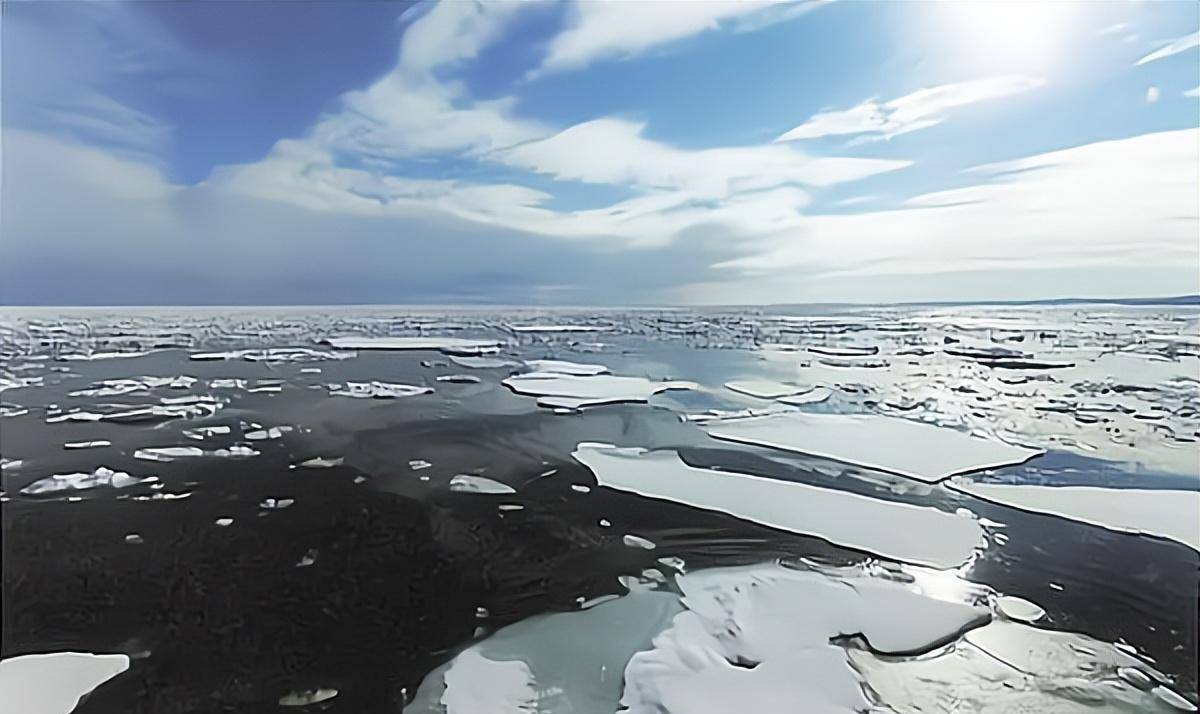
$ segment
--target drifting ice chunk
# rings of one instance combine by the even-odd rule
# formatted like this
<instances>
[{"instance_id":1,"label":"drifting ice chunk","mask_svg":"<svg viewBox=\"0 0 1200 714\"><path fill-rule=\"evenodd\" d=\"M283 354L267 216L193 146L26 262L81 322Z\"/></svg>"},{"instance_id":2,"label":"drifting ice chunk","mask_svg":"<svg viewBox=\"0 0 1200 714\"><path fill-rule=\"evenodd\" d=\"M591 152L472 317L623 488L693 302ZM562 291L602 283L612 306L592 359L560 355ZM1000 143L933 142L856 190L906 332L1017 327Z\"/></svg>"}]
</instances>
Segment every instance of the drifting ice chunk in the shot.
<instances>
[{"instance_id":1,"label":"drifting ice chunk","mask_svg":"<svg viewBox=\"0 0 1200 714\"><path fill-rule=\"evenodd\" d=\"M499 714L511 712L515 714L532 714L537 711L538 691L530 669L525 663L518 661L497 661L486 658L473 649L469 649L456 657L444 674L445 691L440 699L447 714Z\"/></svg>"},{"instance_id":2,"label":"drifting ice chunk","mask_svg":"<svg viewBox=\"0 0 1200 714\"><path fill-rule=\"evenodd\" d=\"M670 389L691 389L698 386L693 382L672 381L656 382L644 378L607 375L580 376L543 372L535 372L506 378L502 383L516 393L539 397L537 403L541 406L573 409L610 403L646 401L651 395Z\"/></svg>"},{"instance_id":3,"label":"drifting ice chunk","mask_svg":"<svg viewBox=\"0 0 1200 714\"><path fill-rule=\"evenodd\" d=\"M812 388L787 384L770 380L739 380L726 382L724 386L732 391L762 399L776 399L808 391Z\"/></svg>"},{"instance_id":4,"label":"drifting ice chunk","mask_svg":"<svg viewBox=\"0 0 1200 714\"><path fill-rule=\"evenodd\" d=\"M201 457L205 455L204 451L197 447L159 447L157 448L149 448L139 449L134 452L133 457L136 459L160 462L169 462L178 458Z\"/></svg>"},{"instance_id":5,"label":"drifting ice chunk","mask_svg":"<svg viewBox=\"0 0 1200 714\"><path fill-rule=\"evenodd\" d=\"M1008 618L1019 621L1028 622L1034 622L1042 618L1045 614L1045 610L1036 604L1024 599L1012 596L1002 596L997 599L997 609Z\"/></svg>"},{"instance_id":6,"label":"drifting ice chunk","mask_svg":"<svg viewBox=\"0 0 1200 714\"><path fill-rule=\"evenodd\" d=\"M436 381L447 383L472 384L479 383L481 382L480 378L472 375L460 374L452 374L450 375L444 375L436 377Z\"/></svg>"},{"instance_id":7,"label":"drifting ice chunk","mask_svg":"<svg viewBox=\"0 0 1200 714\"><path fill-rule=\"evenodd\" d=\"M466 356L450 355L450 361L458 366L467 368L484 369L514 367L520 366L519 362L494 357Z\"/></svg>"},{"instance_id":8,"label":"drifting ice chunk","mask_svg":"<svg viewBox=\"0 0 1200 714\"><path fill-rule=\"evenodd\" d=\"M278 699L281 706L305 706L317 703L331 699L338 695L338 690L333 688L320 688L313 690L305 690L289 692Z\"/></svg>"},{"instance_id":9,"label":"drifting ice chunk","mask_svg":"<svg viewBox=\"0 0 1200 714\"><path fill-rule=\"evenodd\" d=\"M154 477L146 478L134 477L127 473L115 471L104 466L100 466L93 473L82 473L58 474L38 480L21 489L21 494L32 495L38 495L76 490L83 490L106 486L116 488L123 488L147 481Z\"/></svg>"},{"instance_id":10,"label":"drifting ice chunk","mask_svg":"<svg viewBox=\"0 0 1200 714\"><path fill-rule=\"evenodd\" d=\"M460 474L455 476L449 481L450 491L489 494L508 494L515 493L514 489L508 485L492 479L476 475Z\"/></svg>"},{"instance_id":11,"label":"drifting ice chunk","mask_svg":"<svg viewBox=\"0 0 1200 714\"><path fill-rule=\"evenodd\" d=\"M112 442L107 440L95 440L91 441L67 442L63 444L64 449L71 450L75 450L107 447L112 445Z\"/></svg>"},{"instance_id":12,"label":"drifting ice chunk","mask_svg":"<svg viewBox=\"0 0 1200 714\"><path fill-rule=\"evenodd\" d=\"M57 653L18 656L0 660L0 701L4 704L5 710L14 714L68 714L77 707L79 700L101 684L128 669L130 660L128 656L121 654L98 655L78 652L59 652Z\"/></svg>"},{"instance_id":13,"label":"drifting ice chunk","mask_svg":"<svg viewBox=\"0 0 1200 714\"><path fill-rule=\"evenodd\" d=\"M825 346L815 345L808 348L809 352L822 355L837 357L858 357L876 355L879 351L878 347L874 346L858 347L860 346Z\"/></svg>"},{"instance_id":14,"label":"drifting ice chunk","mask_svg":"<svg viewBox=\"0 0 1200 714\"><path fill-rule=\"evenodd\" d=\"M725 513L768 526L823 538L836 544L892 559L942 568L953 567L965 562L977 547L984 545L983 530L974 518L925 507L881 500L838 490L727 471L715 471L687 466L675 452L651 452L583 442L574 450L573 457L591 470L602 486Z\"/></svg>"},{"instance_id":15,"label":"drifting ice chunk","mask_svg":"<svg viewBox=\"0 0 1200 714\"><path fill-rule=\"evenodd\" d=\"M321 457L314 457L301 462L297 466L307 468L330 468L340 466L344 463L344 457L329 458Z\"/></svg>"},{"instance_id":16,"label":"drifting ice chunk","mask_svg":"<svg viewBox=\"0 0 1200 714\"><path fill-rule=\"evenodd\" d=\"M784 404L795 406L820 403L829 399L832 395L832 390L822 387L818 387L802 393L780 398L777 401Z\"/></svg>"},{"instance_id":17,"label":"drifting ice chunk","mask_svg":"<svg viewBox=\"0 0 1200 714\"><path fill-rule=\"evenodd\" d=\"M340 385L330 385L329 395L334 396L344 396L356 398L372 398L381 399L400 398L432 393L432 389L425 387L371 381L373 382L347 382L344 388Z\"/></svg>"},{"instance_id":18,"label":"drifting ice chunk","mask_svg":"<svg viewBox=\"0 0 1200 714\"><path fill-rule=\"evenodd\" d=\"M1007 485L978 483L963 480L951 482L949 487L983 499L1032 512L1054 515L1102 527L1110 530L1156 536L1173 540L1200 551L1200 529L1197 525L1197 515L1200 511L1200 491L1123 489L1077 486Z\"/></svg>"},{"instance_id":19,"label":"drifting ice chunk","mask_svg":"<svg viewBox=\"0 0 1200 714\"><path fill-rule=\"evenodd\" d=\"M243 433L245 438L252 441L259 440L266 440L282 438L283 434L293 431L293 427L289 426L281 426L277 427L271 427L268 429L259 429Z\"/></svg>"},{"instance_id":20,"label":"drifting ice chunk","mask_svg":"<svg viewBox=\"0 0 1200 714\"><path fill-rule=\"evenodd\" d=\"M789 413L720 424L709 429L709 434L716 438L803 453L890 472L927 482L935 482L960 473L1021 463L1044 452L983 439L950 429L897 418L872 415Z\"/></svg>"},{"instance_id":21,"label":"drifting ice chunk","mask_svg":"<svg viewBox=\"0 0 1200 714\"><path fill-rule=\"evenodd\" d=\"M498 352L501 345L499 340L489 340L443 337L355 337L351 336L330 338L322 341L336 349L387 350L434 350L453 355L478 355Z\"/></svg>"},{"instance_id":22,"label":"drifting ice chunk","mask_svg":"<svg viewBox=\"0 0 1200 714\"><path fill-rule=\"evenodd\" d=\"M609 373L609 369L603 365L594 364L578 363L567 361L543 359L526 361L525 365L537 372L582 376L591 376Z\"/></svg>"}]
</instances>

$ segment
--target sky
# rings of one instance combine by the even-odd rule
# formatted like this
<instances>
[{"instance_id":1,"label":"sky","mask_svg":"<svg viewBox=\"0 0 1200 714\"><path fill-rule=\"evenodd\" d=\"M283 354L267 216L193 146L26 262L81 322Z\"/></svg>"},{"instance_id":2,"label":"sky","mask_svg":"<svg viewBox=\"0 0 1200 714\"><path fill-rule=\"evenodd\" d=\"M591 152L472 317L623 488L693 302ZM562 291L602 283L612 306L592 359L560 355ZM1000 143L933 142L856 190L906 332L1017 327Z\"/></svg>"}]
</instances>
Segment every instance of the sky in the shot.
<instances>
[{"instance_id":1,"label":"sky","mask_svg":"<svg viewBox=\"0 0 1200 714\"><path fill-rule=\"evenodd\" d=\"M1200 4L1191 2L862 2L674 1L222 2L3 2L0 18L0 305L371 304L640 305L956 301L1200 294Z\"/></svg>"}]
</instances>

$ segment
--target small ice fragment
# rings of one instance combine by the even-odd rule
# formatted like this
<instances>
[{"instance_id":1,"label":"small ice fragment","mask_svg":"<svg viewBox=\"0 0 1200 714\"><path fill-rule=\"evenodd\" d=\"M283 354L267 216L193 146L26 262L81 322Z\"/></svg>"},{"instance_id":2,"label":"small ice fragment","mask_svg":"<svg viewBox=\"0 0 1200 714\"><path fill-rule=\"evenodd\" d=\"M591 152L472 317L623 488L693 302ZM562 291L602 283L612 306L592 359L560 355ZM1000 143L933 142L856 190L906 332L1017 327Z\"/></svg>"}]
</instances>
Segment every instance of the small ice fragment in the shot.
<instances>
[{"instance_id":1,"label":"small ice fragment","mask_svg":"<svg viewBox=\"0 0 1200 714\"><path fill-rule=\"evenodd\" d=\"M858 357L876 355L879 351L877 346L843 346L821 345L808 346L808 352L835 357Z\"/></svg>"},{"instance_id":2,"label":"small ice fragment","mask_svg":"<svg viewBox=\"0 0 1200 714\"><path fill-rule=\"evenodd\" d=\"M604 527L611 527L611 522L607 519L600 519L598 522L599 526Z\"/></svg>"},{"instance_id":3,"label":"small ice fragment","mask_svg":"<svg viewBox=\"0 0 1200 714\"><path fill-rule=\"evenodd\" d=\"M491 616L487 608L481 606L476 608L476 612L475 614L476 618L483 619Z\"/></svg>"},{"instance_id":4,"label":"small ice fragment","mask_svg":"<svg viewBox=\"0 0 1200 714\"><path fill-rule=\"evenodd\" d=\"M106 486L117 488L122 488L141 483L147 479L132 476L124 472L117 472L104 466L99 466L93 473L80 473L58 474L38 480L21 489L21 493L27 495L37 495L74 490L82 490Z\"/></svg>"},{"instance_id":5,"label":"small ice fragment","mask_svg":"<svg viewBox=\"0 0 1200 714\"><path fill-rule=\"evenodd\" d=\"M515 493L514 488L495 480L477 475L465 474L458 474L450 480L449 485L450 491L486 494L508 494Z\"/></svg>"},{"instance_id":6,"label":"small ice fragment","mask_svg":"<svg viewBox=\"0 0 1200 714\"><path fill-rule=\"evenodd\" d=\"M463 356L451 355L449 358L451 362L461 367L476 369L492 369L514 367L520 366L520 363L505 359L493 357L467 356Z\"/></svg>"},{"instance_id":7,"label":"small ice fragment","mask_svg":"<svg viewBox=\"0 0 1200 714\"><path fill-rule=\"evenodd\" d=\"M1039 606L1027 600L1013 596L999 596L997 600L997 608L1004 615L1010 619L1025 622L1034 622L1045 616L1045 610Z\"/></svg>"},{"instance_id":8,"label":"small ice fragment","mask_svg":"<svg viewBox=\"0 0 1200 714\"><path fill-rule=\"evenodd\" d=\"M178 458L183 458L200 457L204 456L204 451L197 447L158 447L154 448L149 448L139 449L134 452L133 458L143 460L159 462L171 462Z\"/></svg>"},{"instance_id":9,"label":"small ice fragment","mask_svg":"<svg viewBox=\"0 0 1200 714\"><path fill-rule=\"evenodd\" d=\"M731 391L762 399L776 399L809 391L811 387L791 385L771 380L755 379L739 380L726 382L724 386Z\"/></svg>"},{"instance_id":10,"label":"small ice fragment","mask_svg":"<svg viewBox=\"0 0 1200 714\"><path fill-rule=\"evenodd\" d=\"M22 459L9 459L0 457L0 471L16 470L20 468L24 462Z\"/></svg>"},{"instance_id":11,"label":"small ice fragment","mask_svg":"<svg viewBox=\"0 0 1200 714\"><path fill-rule=\"evenodd\" d=\"M1155 683L1151 677L1141 670L1135 667L1118 667L1116 671L1121 678L1130 684L1142 690L1149 690Z\"/></svg>"},{"instance_id":12,"label":"small ice fragment","mask_svg":"<svg viewBox=\"0 0 1200 714\"><path fill-rule=\"evenodd\" d=\"M316 549L310 548L306 552L298 562L297 562L295 567L307 567L315 564L318 553Z\"/></svg>"},{"instance_id":13,"label":"small ice fragment","mask_svg":"<svg viewBox=\"0 0 1200 714\"><path fill-rule=\"evenodd\" d=\"M609 373L608 368L604 365L580 363L558 360L543 359L526 361L525 365L535 372L540 372L580 376L592 376Z\"/></svg>"},{"instance_id":14,"label":"small ice fragment","mask_svg":"<svg viewBox=\"0 0 1200 714\"><path fill-rule=\"evenodd\" d=\"M330 468L340 466L344 463L344 457L329 458L321 457L314 457L298 463L298 466L305 468Z\"/></svg>"},{"instance_id":15,"label":"small ice fragment","mask_svg":"<svg viewBox=\"0 0 1200 714\"><path fill-rule=\"evenodd\" d=\"M317 688L319 689L290 691L279 698L279 705L284 706L306 706L328 700L338 696L338 690L333 688Z\"/></svg>"},{"instance_id":16,"label":"small ice fragment","mask_svg":"<svg viewBox=\"0 0 1200 714\"><path fill-rule=\"evenodd\" d=\"M637 547L648 550L652 550L656 548L656 544L644 538L630 534L625 534L623 537L623 542L626 546Z\"/></svg>"},{"instance_id":17,"label":"small ice fragment","mask_svg":"<svg viewBox=\"0 0 1200 714\"><path fill-rule=\"evenodd\" d=\"M1063 591L1065 587L1060 584L1053 582L1048 582L1047 585L1052 589L1058 591Z\"/></svg>"},{"instance_id":18,"label":"small ice fragment","mask_svg":"<svg viewBox=\"0 0 1200 714\"><path fill-rule=\"evenodd\" d=\"M108 447L112 445L112 442L107 440L93 440L89 441L67 442L63 444L64 449L73 450Z\"/></svg>"},{"instance_id":19,"label":"small ice fragment","mask_svg":"<svg viewBox=\"0 0 1200 714\"><path fill-rule=\"evenodd\" d=\"M480 378L472 375L460 374L453 374L449 375L444 375L436 377L436 381L447 383L472 384L481 382Z\"/></svg>"},{"instance_id":20,"label":"small ice fragment","mask_svg":"<svg viewBox=\"0 0 1200 714\"><path fill-rule=\"evenodd\" d=\"M357 398L394 399L433 393L431 388L372 381L370 382L347 382L344 387L337 385L330 385L329 395L334 396L343 396Z\"/></svg>"},{"instance_id":21,"label":"small ice fragment","mask_svg":"<svg viewBox=\"0 0 1200 714\"><path fill-rule=\"evenodd\" d=\"M424 460L417 459L415 460L410 460L408 464L411 470L416 471L432 467L433 464Z\"/></svg>"},{"instance_id":22,"label":"small ice fragment","mask_svg":"<svg viewBox=\"0 0 1200 714\"><path fill-rule=\"evenodd\" d=\"M294 504L294 499L288 498L276 499L278 498L267 498L259 503L261 508L272 510L284 509Z\"/></svg>"},{"instance_id":23,"label":"small ice fragment","mask_svg":"<svg viewBox=\"0 0 1200 714\"><path fill-rule=\"evenodd\" d=\"M519 511L524 509L524 506L519 504L501 504L498 506L498 510L503 511Z\"/></svg>"},{"instance_id":24,"label":"small ice fragment","mask_svg":"<svg viewBox=\"0 0 1200 714\"><path fill-rule=\"evenodd\" d=\"M280 426L278 427L271 427L268 429L262 429L251 431L244 433L243 437L250 441L260 440L277 439L281 438L284 434L292 431L294 427L288 426Z\"/></svg>"},{"instance_id":25,"label":"small ice fragment","mask_svg":"<svg viewBox=\"0 0 1200 714\"><path fill-rule=\"evenodd\" d=\"M820 403L828 400L833 394L832 390L824 387L818 387L803 393L790 396L781 397L777 401L784 404L795 406Z\"/></svg>"},{"instance_id":26,"label":"small ice fragment","mask_svg":"<svg viewBox=\"0 0 1200 714\"><path fill-rule=\"evenodd\" d=\"M359 475L354 477L353 482L355 484L361 484L367 481L366 477Z\"/></svg>"},{"instance_id":27,"label":"small ice fragment","mask_svg":"<svg viewBox=\"0 0 1200 714\"><path fill-rule=\"evenodd\" d=\"M223 517L217 519L214 521L215 525L222 527L228 527L234 523L234 518Z\"/></svg>"},{"instance_id":28,"label":"small ice fragment","mask_svg":"<svg viewBox=\"0 0 1200 714\"><path fill-rule=\"evenodd\" d=\"M581 484L572 484L571 489L577 492L584 493L590 493L591 489L589 486Z\"/></svg>"},{"instance_id":29,"label":"small ice fragment","mask_svg":"<svg viewBox=\"0 0 1200 714\"><path fill-rule=\"evenodd\" d=\"M1160 684L1152 689L1151 693L1168 705L1180 711L1193 712L1197 712L1197 706L1193 704L1181 695L1173 690Z\"/></svg>"},{"instance_id":30,"label":"small ice fragment","mask_svg":"<svg viewBox=\"0 0 1200 714\"><path fill-rule=\"evenodd\" d=\"M139 534L135 533L131 533L126 535L124 539L126 543L133 544L142 544L144 541L143 537Z\"/></svg>"},{"instance_id":31,"label":"small ice fragment","mask_svg":"<svg viewBox=\"0 0 1200 714\"><path fill-rule=\"evenodd\" d=\"M203 426L186 429L181 432L185 437L200 440L213 436L231 434L231 428L226 425L216 425L212 426Z\"/></svg>"}]
</instances>

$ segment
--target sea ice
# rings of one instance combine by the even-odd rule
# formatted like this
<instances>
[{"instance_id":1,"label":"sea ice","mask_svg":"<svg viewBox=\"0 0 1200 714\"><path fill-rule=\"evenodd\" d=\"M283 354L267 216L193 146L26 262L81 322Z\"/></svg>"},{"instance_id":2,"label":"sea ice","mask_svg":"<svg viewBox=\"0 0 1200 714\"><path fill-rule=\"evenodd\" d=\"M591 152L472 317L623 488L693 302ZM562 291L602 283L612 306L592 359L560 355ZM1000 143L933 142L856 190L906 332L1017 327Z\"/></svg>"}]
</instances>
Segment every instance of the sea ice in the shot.
<instances>
[{"instance_id":1,"label":"sea ice","mask_svg":"<svg viewBox=\"0 0 1200 714\"><path fill-rule=\"evenodd\" d=\"M951 429L898 418L874 415L792 413L721 423L708 429L709 435L721 439L803 453L890 472L927 482L936 482L953 475L988 468L1021 463L1043 452L976 437Z\"/></svg>"},{"instance_id":2,"label":"sea ice","mask_svg":"<svg viewBox=\"0 0 1200 714\"><path fill-rule=\"evenodd\" d=\"M13 714L68 714L74 710L82 698L98 686L128 669L130 660L125 654L108 654L100 655L77 652L58 652L47 654L25 655L0 659L0 698L5 710Z\"/></svg>"},{"instance_id":3,"label":"sea ice","mask_svg":"<svg viewBox=\"0 0 1200 714\"><path fill-rule=\"evenodd\" d=\"M645 378L607 375L581 376L544 372L532 372L507 378L501 382L516 393L538 397L537 402L540 406L574 409L598 405L623 402L643 402L656 393L671 389L691 389L697 387L696 383L679 381L652 381Z\"/></svg>"},{"instance_id":4,"label":"sea ice","mask_svg":"<svg viewBox=\"0 0 1200 714\"><path fill-rule=\"evenodd\" d=\"M1155 489L1124 489L1083 486L1012 485L973 482L965 479L957 479L948 484L952 488L983 499L1032 512L1054 515L1117 531L1156 536L1179 542L1200 552L1200 527L1196 518L1200 511L1200 491Z\"/></svg>"},{"instance_id":5,"label":"sea ice","mask_svg":"<svg viewBox=\"0 0 1200 714\"><path fill-rule=\"evenodd\" d=\"M501 341L488 339L471 339L447 337L361 337L350 336L324 339L325 343L336 349L387 350L429 350L438 351L451 355L480 355L498 352L501 345Z\"/></svg>"},{"instance_id":6,"label":"sea ice","mask_svg":"<svg viewBox=\"0 0 1200 714\"><path fill-rule=\"evenodd\" d=\"M370 382L347 382L344 387L340 385L329 385L329 395L334 396L343 396L357 398L366 398L383 399L400 398L432 393L432 388L372 381Z\"/></svg>"},{"instance_id":7,"label":"sea ice","mask_svg":"<svg viewBox=\"0 0 1200 714\"><path fill-rule=\"evenodd\" d=\"M792 385L770 380L760 379L752 379L748 380L739 380L726 382L724 386L732 391L762 399L776 399L810 391L811 387Z\"/></svg>"},{"instance_id":8,"label":"sea ice","mask_svg":"<svg viewBox=\"0 0 1200 714\"><path fill-rule=\"evenodd\" d=\"M508 485L492 479L476 475L466 474L458 474L449 481L450 491L486 494L508 494L515 493L514 489Z\"/></svg>"},{"instance_id":9,"label":"sea ice","mask_svg":"<svg viewBox=\"0 0 1200 714\"><path fill-rule=\"evenodd\" d=\"M58 474L37 480L23 488L20 492L27 495L39 495L66 491L83 490L106 486L116 488L125 488L151 479L136 477L124 472L118 472L104 466L99 466L93 473L80 473Z\"/></svg>"},{"instance_id":10,"label":"sea ice","mask_svg":"<svg viewBox=\"0 0 1200 714\"><path fill-rule=\"evenodd\" d=\"M610 371L606 366L597 364L578 363L569 361L544 359L526 361L524 364L535 372L540 372L580 376L590 376L606 374Z\"/></svg>"},{"instance_id":11,"label":"sea ice","mask_svg":"<svg viewBox=\"0 0 1200 714\"><path fill-rule=\"evenodd\" d=\"M771 527L816 536L842 546L862 550L887 558L942 568L956 567L970 558L975 549L984 546L983 530L974 518L926 507L887 501L833 489L741 473L697 468L685 464L674 451L648 452L638 449L622 449L604 444L581 443L572 455L595 474L598 485L726 513Z\"/></svg>"}]
</instances>

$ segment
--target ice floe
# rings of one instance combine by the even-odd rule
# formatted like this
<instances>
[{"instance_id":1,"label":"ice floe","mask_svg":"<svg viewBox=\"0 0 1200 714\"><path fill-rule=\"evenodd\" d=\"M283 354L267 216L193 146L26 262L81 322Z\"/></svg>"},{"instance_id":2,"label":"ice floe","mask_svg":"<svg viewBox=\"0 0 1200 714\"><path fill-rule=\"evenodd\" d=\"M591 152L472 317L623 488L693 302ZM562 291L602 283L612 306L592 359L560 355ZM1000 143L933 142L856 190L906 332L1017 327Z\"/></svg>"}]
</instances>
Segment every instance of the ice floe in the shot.
<instances>
[{"instance_id":1,"label":"ice floe","mask_svg":"<svg viewBox=\"0 0 1200 714\"><path fill-rule=\"evenodd\" d=\"M564 324L529 324L527 325L509 325L508 328L513 331L519 333L573 333L602 332L610 330L610 327L594 325Z\"/></svg>"},{"instance_id":2,"label":"ice floe","mask_svg":"<svg viewBox=\"0 0 1200 714\"><path fill-rule=\"evenodd\" d=\"M476 384L481 382L480 378L473 375L459 374L451 374L449 375L443 375L436 377L436 381L446 383L471 384Z\"/></svg>"},{"instance_id":3,"label":"ice floe","mask_svg":"<svg viewBox=\"0 0 1200 714\"><path fill-rule=\"evenodd\" d=\"M452 363L461 367L476 369L490 369L519 367L521 363L514 361L496 357L470 356L450 355L449 358Z\"/></svg>"},{"instance_id":4,"label":"ice floe","mask_svg":"<svg viewBox=\"0 0 1200 714\"><path fill-rule=\"evenodd\" d=\"M997 610L1010 619L1025 622L1034 622L1045 616L1045 610L1036 604L1024 599L1013 596L999 596L996 603Z\"/></svg>"},{"instance_id":5,"label":"ice floe","mask_svg":"<svg viewBox=\"0 0 1200 714\"><path fill-rule=\"evenodd\" d=\"M432 388L409 385L373 381L369 382L346 382L344 386L339 384L329 384L329 395L334 396L343 396L357 398L390 399L408 397L432 393Z\"/></svg>"},{"instance_id":6,"label":"ice floe","mask_svg":"<svg viewBox=\"0 0 1200 714\"><path fill-rule=\"evenodd\" d=\"M771 380L759 379L750 379L748 380L738 380L726 382L724 386L730 390L742 394L762 399L777 399L809 391L811 387L788 384Z\"/></svg>"},{"instance_id":7,"label":"ice floe","mask_svg":"<svg viewBox=\"0 0 1200 714\"><path fill-rule=\"evenodd\" d=\"M817 414L795 412L758 418L726 422L710 427L707 433L716 438L808 454L893 473L928 482L936 482L953 475L988 468L1021 463L1043 452L969 435L955 430L898 418L874 415Z\"/></svg>"},{"instance_id":8,"label":"ice floe","mask_svg":"<svg viewBox=\"0 0 1200 714\"><path fill-rule=\"evenodd\" d=\"M623 402L644 402L652 395L669 389L692 389L697 387L696 383L681 381L653 381L646 378L608 375L580 376L546 372L532 372L507 378L501 382L515 393L537 397L538 406L577 409L590 406Z\"/></svg>"},{"instance_id":9,"label":"ice floe","mask_svg":"<svg viewBox=\"0 0 1200 714\"><path fill-rule=\"evenodd\" d=\"M320 457L314 457L303 461L296 465L302 468L330 468L340 466L344 463L344 457L336 457L332 458Z\"/></svg>"},{"instance_id":10,"label":"ice floe","mask_svg":"<svg viewBox=\"0 0 1200 714\"><path fill-rule=\"evenodd\" d=\"M581 443L572 455L593 472L599 485L705 509L719 511L771 527L816 536L842 546L862 550L890 559L942 568L955 567L968 560L976 549L984 545L982 528L974 518L926 507L887 501L833 489L724 470L716 471L689 466L674 452L624 449L602 444Z\"/></svg>"},{"instance_id":11,"label":"ice floe","mask_svg":"<svg viewBox=\"0 0 1200 714\"><path fill-rule=\"evenodd\" d=\"M490 494L507 494L516 493L513 488L496 480L472 474L459 474L451 478L449 485L451 491L471 493Z\"/></svg>"},{"instance_id":12,"label":"ice floe","mask_svg":"<svg viewBox=\"0 0 1200 714\"><path fill-rule=\"evenodd\" d=\"M94 654L79 652L56 652L58 653L25 655L0 659L0 701L5 711L15 714L70 714L77 706L81 698L93 691L96 687L129 669L130 658L123 654Z\"/></svg>"},{"instance_id":13,"label":"ice floe","mask_svg":"<svg viewBox=\"0 0 1200 714\"><path fill-rule=\"evenodd\" d=\"M78 450L96 448L101 448L111 446L113 442L106 440L93 440L89 441L65 442L62 448L69 450Z\"/></svg>"},{"instance_id":14,"label":"ice floe","mask_svg":"<svg viewBox=\"0 0 1200 714\"><path fill-rule=\"evenodd\" d=\"M606 374L610 371L606 366L597 364L579 363L569 361L545 359L525 361L525 365L535 372L551 373L580 376L590 376Z\"/></svg>"},{"instance_id":15,"label":"ice floe","mask_svg":"<svg viewBox=\"0 0 1200 714\"><path fill-rule=\"evenodd\" d=\"M950 487L980 498L1029 511L1063 517L1117 531L1157 536L1179 542L1200 552L1200 491L1101 488L1088 486L1054 486L981 483L959 478L949 483Z\"/></svg>"},{"instance_id":16,"label":"ice floe","mask_svg":"<svg viewBox=\"0 0 1200 714\"><path fill-rule=\"evenodd\" d=\"M155 477L136 477L124 472L119 472L104 466L101 466L91 473L83 472L78 473L58 474L37 480L21 489L21 494L32 495L40 495L70 491L84 490L102 487L123 488L150 481Z\"/></svg>"},{"instance_id":17,"label":"ice floe","mask_svg":"<svg viewBox=\"0 0 1200 714\"><path fill-rule=\"evenodd\" d=\"M793 395L781 397L777 399L780 403L795 406L799 406L809 404L815 404L827 401L833 394L832 390L824 387L816 387L806 391Z\"/></svg>"},{"instance_id":18,"label":"ice floe","mask_svg":"<svg viewBox=\"0 0 1200 714\"><path fill-rule=\"evenodd\" d=\"M335 349L383 350L431 350L453 355L479 355L499 352L501 341L486 339L472 339L445 337L359 337L349 336L329 338L323 341Z\"/></svg>"},{"instance_id":19,"label":"ice floe","mask_svg":"<svg viewBox=\"0 0 1200 714\"><path fill-rule=\"evenodd\" d=\"M154 377L148 376L139 378L106 380L96 383L88 389L77 390L69 392L70 397L80 397L115 396L141 391L166 388L173 389L188 389L198 381L195 377L184 375L172 377Z\"/></svg>"},{"instance_id":20,"label":"ice floe","mask_svg":"<svg viewBox=\"0 0 1200 714\"><path fill-rule=\"evenodd\" d=\"M318 689L290 691L279 698L278 703L282 706L306 706L318 703L332 699L338 695L338 690L334 688L316 688Z\"/></svg>"}]
</instances>

